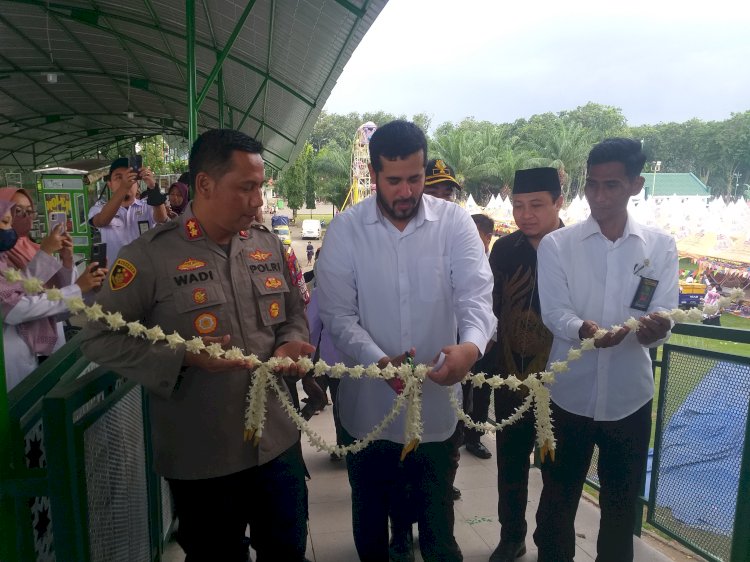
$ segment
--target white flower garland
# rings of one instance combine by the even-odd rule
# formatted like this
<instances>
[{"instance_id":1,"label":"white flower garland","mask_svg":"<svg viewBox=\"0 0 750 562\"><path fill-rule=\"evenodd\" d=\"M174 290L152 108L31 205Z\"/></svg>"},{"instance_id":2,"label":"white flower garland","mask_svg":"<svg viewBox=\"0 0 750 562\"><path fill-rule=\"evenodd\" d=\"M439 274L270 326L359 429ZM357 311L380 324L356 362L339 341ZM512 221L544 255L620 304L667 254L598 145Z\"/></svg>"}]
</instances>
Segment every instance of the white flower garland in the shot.
<instances>
[{"instance_id":1,"label":"white flower garland","mask_svg":"<svg viewBox=\"0 0 750 562\"><path fill-rule=\"evenodd\" d=\"M380 436L384 430L406 406L405 444L402 452L401 459L417 447L423 434L422 413L422 386L432 367L425 365L412 366L405 363L398 367L390 364L381 369L376 365L347 367L341 363L330 366L321 360L315 363L305 356L295 362L288 358L274 357L262 363L255 354L246 355L237 346L225 351L218 343L206 345L199 336L186 340L175 332L167 336L159 326L148 328L138 321L126 322L120 312L105 312L98 302L88 307L80 296L63 300L72 315L84 314L89 321L102 321L113 331L127 330L127 335L155 343L164 342L172 351L184 345L186 352L197 354L204 351L211 357L246 361L254 371L251 386L248 392L244 437L257 445L262 436L266 417L266 404L269 390L276 394L284 411L315 447L340 456L361 451ZM337 378L347 375L353 378L369 377L387 380L398 378L404 382L404 391L395 398L392 409L368 435L348 446L332 446L311 428L291 403L288 393L279 385L275 372L275 367L286 367L295 364L304 372L313 371L314 376L328 375ZM475 423L463 410L454 395L450 392L450 402L458 418L471 428L486 432L499 431L520 419L534 405L536 438L543 461L548 453L554 462L555 444L550 407L550 393L547 385L553 383L556 375L569 370L568 363L579 359L584 351L595 350L597 340L624 327L617 325L608 330L600 329L590 338L582 340L579 348L570 348L565 361L551 362L550 370L530 375L523 381L512 375L506 378L469 373L464 379L476 387L486 384L495 389L505 386L515 391L523 385L529 392L521 406L509 417L496 423ZM663 311L658 314L677 323L702 321L704 315L716 314L744 296L743 289L733 289L728 297L721 297L717 303L700 309ZM50 301L60 301L64 297L59 289L45 289L42 280L26 277L18 270L10 268L2 272L8 282L20 282L25 292L31 295L44 293ZM622 324L634 332L638 331L642 324L632 316Z\"/></svg>"}]
</instances>

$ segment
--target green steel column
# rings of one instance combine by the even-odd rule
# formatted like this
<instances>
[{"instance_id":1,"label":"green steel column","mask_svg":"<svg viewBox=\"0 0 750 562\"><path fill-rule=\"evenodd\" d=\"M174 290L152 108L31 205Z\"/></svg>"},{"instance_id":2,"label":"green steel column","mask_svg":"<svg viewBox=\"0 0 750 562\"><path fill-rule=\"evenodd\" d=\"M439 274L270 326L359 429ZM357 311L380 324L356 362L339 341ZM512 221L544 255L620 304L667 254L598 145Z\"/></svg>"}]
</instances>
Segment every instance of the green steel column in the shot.
<instances>
[{"instance_id":1,"label":"green steel column","mask_svg":"<svg viewBox=\"0 0 750 562\"><path fill-rule=\"evenodd\" d=\"M186 0L186 7L185 11L186 23L186 41L187 47L186 62L187 64L188 90L187 94L188 98L188 141L191 146L197 138L197 115L196 92L196 78L195 39L195 0Z\"/></svg>"},{"instance_id":2,"label":"green steel column","mask_svg":"<svg viewBox=\"0 0 750 562\"><path fill-rule=\"evenodd\" d=\"M219 70L217 77L218 95L218 118L219 128L225 128L225 95L223 77L223 70Z\"/></svg>"},{"instance_id":3,"label":"green steel column","mask_svg":"<svg viewBox=\"0 0 750 562\"><path fill-rule=\"evenodd\" d=\"M14 502L11 496L4 492L4 481L10 477L11 449L10 434L10 414L8 401L2 341L0 341L0 386L0 560L16 561L15 534L16 522L14 516ZM2 328L2 321L0 317L0 328Z\"/></svg>"},{"instance_id":4,"label":"green steel column","mask_svg":"<svg viewBox=\"0 0 750 562\"><path fill-rule=\"evenodd\" d=\"M750 558L750 412L748 412L746 424L744 444L736 503L730 562L747 562Z\"/></svg>"}]
</instances>

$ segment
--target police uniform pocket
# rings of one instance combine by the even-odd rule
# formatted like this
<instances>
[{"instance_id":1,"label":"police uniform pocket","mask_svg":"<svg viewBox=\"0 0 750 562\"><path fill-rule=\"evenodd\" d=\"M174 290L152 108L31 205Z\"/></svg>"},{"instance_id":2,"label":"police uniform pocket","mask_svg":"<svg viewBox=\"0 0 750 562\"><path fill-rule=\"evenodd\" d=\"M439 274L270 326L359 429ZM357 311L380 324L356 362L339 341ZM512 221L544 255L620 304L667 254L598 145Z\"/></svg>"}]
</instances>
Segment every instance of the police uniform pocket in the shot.
<instances>
[{"instance_id":1,"label":"police uniform pocket","mask_svg":"<svg viewBox=\"0 0 750 562\"><path fill-rule=\"evenodd\" d=\"M259 296L258 301L259 310L262 321L265 326L272 326L284 322L286 318L284 293L279 292L270 294Z\"/></svg>"},{"instance_id":2,"label":"police uniform pocket","mask_svg":"<svg viewBox=\"0 0 750 562\"><path fill-rule=\"evenodd\" d=\"M267 295L277 293L288 292L289 288L283 273L277 272L271 272L269 273L256 273L251 275L252 281L259 295Z\"/></svg>"},{"instance_id":3,"label":"police uniform pocket","mask_svg":"<svg viewBox=\"0 0 750 562\"><path fill-rule=\"evenodd\" d=\"M434 302L443 300L448 298L449 276L447 269L448 260L444 257L425 257L418 260L419 297L422 301L429 302Z\"/></svg>"}]
</instances>

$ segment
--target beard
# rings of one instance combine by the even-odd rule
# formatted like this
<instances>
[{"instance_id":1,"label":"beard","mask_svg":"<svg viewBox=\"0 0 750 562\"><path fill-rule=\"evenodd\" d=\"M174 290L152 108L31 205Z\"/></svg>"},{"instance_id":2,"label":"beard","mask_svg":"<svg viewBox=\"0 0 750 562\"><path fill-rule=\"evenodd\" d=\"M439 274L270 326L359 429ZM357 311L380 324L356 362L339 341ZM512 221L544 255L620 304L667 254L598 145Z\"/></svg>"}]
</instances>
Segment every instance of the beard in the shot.
<instances>
[{"instance_id":1,"label":"beard","mask_svg":"<svg viewBox=\"0 0 750 562\"><path fill-rule=\"evenodd\" d=\"M380 191L376 189L376 200L382 212L390 218L399 221L409 219L416 215L420 206L422 197L417 198L413 197L395 199L392 205L389 204L382 195ZM410 203L411 207L406 210L400 211L395 208L398 203L404 203L406 202Z\"/></svg>"}]
</instances>

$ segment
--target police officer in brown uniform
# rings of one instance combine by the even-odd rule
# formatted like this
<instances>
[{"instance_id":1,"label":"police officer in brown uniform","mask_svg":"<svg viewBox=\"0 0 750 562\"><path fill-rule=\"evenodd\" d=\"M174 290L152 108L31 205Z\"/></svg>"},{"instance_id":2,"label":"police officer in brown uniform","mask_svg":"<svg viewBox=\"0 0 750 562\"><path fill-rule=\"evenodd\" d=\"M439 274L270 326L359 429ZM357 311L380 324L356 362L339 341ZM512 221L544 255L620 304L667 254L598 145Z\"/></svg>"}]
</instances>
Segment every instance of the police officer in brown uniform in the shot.
<instances>
[{"instance_id":1,"label":"police officer in brown uniform","mask_svg":"<svg viewBox=\"0 0 750 562\"><path fill-rule=\"evenodd\" d=\"M273 395L268 396L266 422L259 445L244 441L244 415L251 374L244 360L233 360L169 349L167 345L90 325L84 333L83 350L87 357L143 385L148 392L156 472L168 479L179 520L178 541L186 552L188 562L245 560L247 553L243 541L246 525L250 524L250 541L257 553L257 561L303 561L306 544L307 495L298 431ZM272 356L297 358L312 352L300 292L293 287L280 240L261 225L250 225L263 203L261 189L265 176L260 142L232 129L205 132L192 147L189 164L196 198L177 219L159 226L124 248L110 270L110 279L98 300L106 311L120 311L127 321L139 320L148 327L158 325L168 334L177 331L185 340L195 336L227 346L235 345L265 361ZM280 374L299 374L293 365Z\"/></svg>"}]
</instances>

